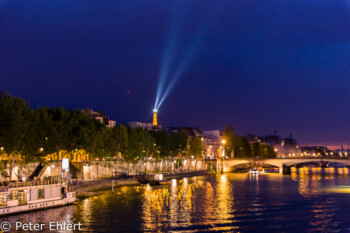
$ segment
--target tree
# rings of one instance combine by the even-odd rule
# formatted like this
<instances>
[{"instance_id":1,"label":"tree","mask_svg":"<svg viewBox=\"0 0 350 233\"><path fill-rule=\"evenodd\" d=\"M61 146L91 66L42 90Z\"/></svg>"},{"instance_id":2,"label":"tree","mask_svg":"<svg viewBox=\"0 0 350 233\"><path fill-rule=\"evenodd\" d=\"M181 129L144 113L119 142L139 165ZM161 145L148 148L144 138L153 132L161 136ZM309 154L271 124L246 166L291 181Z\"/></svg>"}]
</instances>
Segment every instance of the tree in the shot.
<instances>
[{"instance_id":1,"label":"tree","mask_svg":"<svg viewBox=\"0 0 350 233\"><path fill-rule=\"evenodd\" d=\"M46 117L45 109L37 109L38 113L37 112L38 118L43 118L43 125L45 131L41 134L46 137L45 144L45 151L56 153L58 159L58 152L63 151L70 153L76 149L77 149L75 135L73 132L75 122L74 115L71 111L65 110L62 106L57 108L53 108L47 109L48 112Z\"/></svg>"},{"instance_id":2,"label":"tree","mask_svg":"<svg viewBox=\"0 0 350 233\"><path fill-rule=\"evenodd\" d=\"M109 147L109 151L111 152L112 156L117 156L117 159L119 156L117 155L122 154L126 151L128 144L128 132L127 127L124 126L126 125L121 124L116 127L111 129L111 131L108 143Z\"/></svg>"},{"instance_id":3,"label":"tree","mask_svg":"<svg viewBox=\"0 0 350 233\"><path fill-rule=\"evenodd\" d=\"M0 146L3 148L4 154L10 165L10 179L12 179L12 170L19 179L20 172L25 164L32 161L37 153L39 148L32 136L33 130L32 125L34 117L34 111L29 108L29 103L17 97L13 97L6 92L1 92L0 95Z\"/></svg>"},{"instance_id":4,"label":"tree","mask_svg":"<svg viewBox=\"0 0 350 233\"><path fill-rule=\"evenodd\" d=\"M38 145L42 148L41 153L42 156L46 156L52 154L57 154L57 159L59 151L63 148L59 145L61 134L57 131L56 126L57 124L54 119L54 110L47 107L38 107L34 114L34 121L32 127L35 131L32 133L33 137ZM60 109L64 112L66 110Z\"/></svg>"},{"instance_id":5,"label":"tree","mask_svg":"<svg viewBox=\"0 0 350 233\"><path fill-rule=\"evenodd\" d=\"M84 119L88 121L84 123L87 124L79 130L81 133L75 136L80 140L77 144L80 148L84 149L92 156L90 157L96 158L103 159L111 155L110 145L108 144L111 137L111 129L107 128L104 124L97 120L91 119ZM82 125L82 122L79 124Z\"/></svg>"},{"instance_id":6,"label":"tree","mask_svg":"<svg viewBox=\"0 0 350 233\"><path fill-rule=\"evenodd\" d=\"M277 155L275 151L274 152L274 148L271 145L263 143L260 143L260 153L259 157L264 158L276 158Z\"/></svg>"},{"instance_id":7,"label":"tree","mask_svg":"<svg viewBox=\"0 0 350 233\"><path fill-rule=\"evenodd\" d=\"M128 146L123 156L123 159L128 162L129 162L128 167L129 165L128 171L130 167L130 163L134 163L141 159L147 159L152 155L154 148L154 139L149 133L146 129L140 128L136 128L134 129L128 128L128 137L129 135L128 143L129 141Z\"/></svg>"},{"instance_id":8,"label":"tree","mask_svg":"<svg viewBox=\"0 0 350 233\"><path fill-rule=\"evenodd\" d=\"M233 153L235 154L234 148L235 150L235 146L237 143L237 137L232 126L231 125L227 125L229 126L226 126L224 131L223 138L226 142L224 145L225 147L225 154L227 155L231 155ZM235 156L236 158L236 155Z\"/></svg>"},{"instance_id":9,"label":"tree","mask_svg":"<svg viewBox=\"0 0 350 233\"><path fill-rule=\"evenodd\" d=\"M163 158L172 157L176 157L183 154L186 154L187 150L188 137L187 133L184 129L179 133L170 133L166 131L162 130L164 131L152 131L151 134L153 137L155 141L155 146L154 151L156 156L155 157Z\"/></svg>"},{"instance_id":10,"label":"tree","mask_svg":"<svg viewBox=\"0 0 350 233\"><path fill-rule=\"evenodd\" d=\"M177 135L177 142L178 150L180 154L185 154L187 153L188 145L189 138L188 133L185 129L181 129L180 134Z\"/></svg>"},{"instance_id":11,"label":"tree","mask_svg":"<svg viewBox=\"0 0 350 233\"><path fill-rule=\"evenodd\" d=\"M159 131L152 131L151 134L153 137L155 142L154 147L154 157L159 158L165 158L169 156L173 156L172 152L173 148L172 142L170 140L170 134L166 131L161 130Z\"/></svg>"},{"instance_id":12,"label":"tree","mask_svg":"<svg viewBox=\"0 0 350 233\"><path fill-rule=\"evenodd\" d=\"M123 157L126 161L134 162L136 160L144 158L147 158L152 154L154 145L154 140L152 136L150 135L146 129L140 128L130 129L129 127L129 134L128 132L129 137L128 142L129 140L128 146L126 152Z\"/></svg>"},{"instance_id":13,"label":"tree","mask_svg":"<svg viewBox=\"0 0 350 233\"><path fill-rule=\"evenodd\" d=\"M118 170L120 155L125 155L128 145L129 138L128 137L128 129L122 124L118 125L118 126L111 129L108 129L109 134L107 138L105 140L105 148L112 157L116 157L117 164L116 165L116 173L118 173Z\"/></svg>"},{"instance_id":14,"label":"tree","mask_svg":"<svg viewBox=\"0 0 350 233\"><path fill-rule=\"evenodd\" d=\"M239 145L240 143L239 151L240 151L239 155L244 158L247 158L252 157L252 153L251 150L250 145L246 137L242 136L240 137L239 138Z\"/></svg>"},{"instance_id":15,"label":"tree","mask_svg":"<svg viewBox=\"0 0 350 233\"><path fill-rule=\"evenodd\" d=\"M260 144L258 142L254 142L251 146L252 153L252 157L257 158L259 157L260 151Z\"/></svg>"},{"instance_id":16,"label":"tree","mask_svg":"<svg viewBox=\"0 0 350 233\"><path fill-rule=\"evenodd\" d=\"M272 146L268 144L255 142L251 146L252 153L252 157L257 158L275 158L277 155Z\"/></svg>"},{"instance_id":17,"label":"tree","mask_svg":"<svg viewBox=\"0 0 350 233\"><path fill-rule=\"evenodd\" d=\"M189 144L189 152L188 152L190 156L194 155L197 159L202 157L203 151L203 143L200 137L194 137L190 139Z\"/></svg>"}]
</instances>

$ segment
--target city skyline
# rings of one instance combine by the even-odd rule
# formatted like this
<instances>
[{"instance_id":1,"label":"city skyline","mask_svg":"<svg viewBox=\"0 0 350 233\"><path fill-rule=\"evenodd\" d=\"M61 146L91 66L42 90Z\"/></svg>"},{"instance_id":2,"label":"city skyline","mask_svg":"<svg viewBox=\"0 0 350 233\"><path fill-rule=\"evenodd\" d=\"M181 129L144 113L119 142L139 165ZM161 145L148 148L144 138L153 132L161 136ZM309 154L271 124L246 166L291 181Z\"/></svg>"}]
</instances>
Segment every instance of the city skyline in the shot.
<instances>
[{"instance_id":1,"label":"city skyline","mask_svg":"<svg viewBox=\"0 0 350 233\"><path fill-rule=\"evenodd\" d=\"M63 106L67 108L86 108L101 109L119 123L131 121L152 121L152 113L162 70L169 63L169 68L164 87L172 86L158 111L160 124L171 126L195 126L204 129L222 129L230 123L239 135L251 133L261 135L277 130L283 137L292 134L301 144L350 145L350 127L346 120L350 118L348 86L350 70L348 66L350 33L348 29L350 22L349 5L345 2L312 1L304 2L250 2L240 1L237 5L225 0L219 6L213 1L139 3L135 4L118 1L95 4L91 2L68 3L69 7L57 2L34 2L22 4L14 1L3 1L0 7L2 22L0 27L2 51L0 55L0 86L12 94L29 100L32 106Z\"/></svg>"},{"instance_id":2,"label":"city skyline","mask_svg":"<svg viewBox=\"0 0 350 233\"><path fill-rule=\"evenodd\" d=\"M0 0L0 232L36 231L49 232L301 232L350 232L350 183L350 0L109 0L87 0L31 1Z\"/></svg>"}]
</instances>

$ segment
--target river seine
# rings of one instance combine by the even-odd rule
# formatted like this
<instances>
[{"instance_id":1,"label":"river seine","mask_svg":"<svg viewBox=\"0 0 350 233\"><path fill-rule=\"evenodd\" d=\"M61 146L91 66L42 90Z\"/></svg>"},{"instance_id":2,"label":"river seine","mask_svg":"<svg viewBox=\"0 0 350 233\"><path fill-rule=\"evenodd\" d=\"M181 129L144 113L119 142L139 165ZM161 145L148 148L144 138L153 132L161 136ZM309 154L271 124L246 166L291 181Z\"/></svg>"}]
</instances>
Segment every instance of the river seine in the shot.
<instances>
[{"instance_id":1,"label":"river seine","mask_svg":"<svg viewBox=\"0 0 350 233\"><path fill-rule=\"evenodd\" d=\"M147 185L117 188L113 194L110 190L102 191L101 195L81 200L75 205L6 217L1 221L8 221L12 226L10 232L15 232L15 222L28 223L40 223L48 226L51 222L81 224L81 231L77 230L58 229L54 232L350 232L350 175L320 174L296 174L290 175L266 174L258 176L246 174L229 173L221 175L212 175L172 180L169 185L151 187ZM52 232L47 227L39 232Z\"/></svg>"}]
</instances>

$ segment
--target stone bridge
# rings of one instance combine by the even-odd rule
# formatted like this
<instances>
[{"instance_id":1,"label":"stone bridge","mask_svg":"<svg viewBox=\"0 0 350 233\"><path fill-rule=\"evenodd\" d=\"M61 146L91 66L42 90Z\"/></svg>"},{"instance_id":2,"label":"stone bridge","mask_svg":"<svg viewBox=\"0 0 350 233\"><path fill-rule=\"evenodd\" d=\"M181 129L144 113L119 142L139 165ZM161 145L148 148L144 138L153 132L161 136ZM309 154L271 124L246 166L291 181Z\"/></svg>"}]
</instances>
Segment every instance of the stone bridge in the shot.
<instances>
[{"instance_id":1,"label":"stone bridge","mask_svg":"<svg viewBox=\"0 0 350 233\"><path fill-rule=\"evenodd\" d=\"M344 158L327 158L323 157L315 158L307 158L303 157L301 158L286 158L264 159L244 158L224 160L218 160L216 163L216 167L217 171L227 172L231 171L236 166L243 164L256 164L257 166L265 164L274 166L279 168L279 173L288 173L289 168L294 165L313 162L317 162L321 164L330 163L336 163L343 164L350 167L350 159Z\"/></svg>"}]
</instances>

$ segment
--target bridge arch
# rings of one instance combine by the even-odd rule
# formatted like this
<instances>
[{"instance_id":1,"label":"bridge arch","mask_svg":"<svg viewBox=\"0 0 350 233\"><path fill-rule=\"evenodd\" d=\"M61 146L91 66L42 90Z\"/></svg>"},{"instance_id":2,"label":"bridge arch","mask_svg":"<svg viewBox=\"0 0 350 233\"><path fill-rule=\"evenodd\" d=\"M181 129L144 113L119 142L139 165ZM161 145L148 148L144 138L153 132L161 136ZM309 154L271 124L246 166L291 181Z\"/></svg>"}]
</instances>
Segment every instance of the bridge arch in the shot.
<instances>
[{"instance_id":1,"label":"bridge arch","mask_svg":"<svg viewBox=\"0 0 350 233\"><path fill-rule=\"evenodd\" d=\"M262 166L266 165L271 166L276 168L280 168L280 164L272 162L267 162L263 160L249 159L235 159L233 160L226 160L224 163L224 172L231 172L236 170L239 169L240 166L248 165L250 164L256 166Z\"/></svg>"},{"instance_id":2,"label":"bridge arch","mask_svg":"<svg viewBox=\"0 0 350 233\"><path fill-rule=\"evenodd\" d=\"M227 160L223 162L223 167L224 167L223 171L226 172L232 171L232 168L238 165L252 163L265 164L273 166L278 167L280 173L283 173L284 169L288 169L292 166L299 164L315 162L322 163L334 163L343 164L347 166L350 166L350 160L348 159L334 158L288 158L284 159L280 158L275 158L277 159L237 159Z\"/></svg>"}]
</instances>

